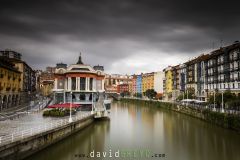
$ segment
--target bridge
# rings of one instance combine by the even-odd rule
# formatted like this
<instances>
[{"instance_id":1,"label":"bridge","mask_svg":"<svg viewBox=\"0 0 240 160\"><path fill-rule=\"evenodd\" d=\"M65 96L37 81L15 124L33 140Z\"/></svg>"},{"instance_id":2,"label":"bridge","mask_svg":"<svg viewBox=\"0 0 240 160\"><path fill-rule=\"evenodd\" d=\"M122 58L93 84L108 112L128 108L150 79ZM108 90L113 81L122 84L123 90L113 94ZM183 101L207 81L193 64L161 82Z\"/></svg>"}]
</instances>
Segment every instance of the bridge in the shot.
<instances>
[{"instance_id":1,"label":"bridge","mask_svg":"<svg viewBox=\"0 0 240 160\"><path fill-rule=\"evenodd\" d=\"M109 97L113 98L115 100L120 100L120 94L119 94L116 92L105 92L105 94Z\"/></svg>"}]
</instances>

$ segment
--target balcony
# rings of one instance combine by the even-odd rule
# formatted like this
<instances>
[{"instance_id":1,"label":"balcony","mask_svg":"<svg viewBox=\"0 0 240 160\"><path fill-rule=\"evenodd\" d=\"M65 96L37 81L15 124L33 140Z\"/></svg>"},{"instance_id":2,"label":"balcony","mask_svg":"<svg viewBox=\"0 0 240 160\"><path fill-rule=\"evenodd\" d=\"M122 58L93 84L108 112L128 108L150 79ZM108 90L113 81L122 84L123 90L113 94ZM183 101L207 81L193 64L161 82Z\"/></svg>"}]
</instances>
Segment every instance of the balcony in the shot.
<instances>
[{"instance_id":1,"label":"balcony","mask_svg":"<svg viewBox=\"0 0 240 160\"><path fill-rule=\"evenodd\" d=\"M218 65L220 65L224 64L224 61L222 60L220 61L218 61Z\"/></svg>"},{"instance_id":2,"label":"balcony","mask_svg":"<svg viewBox=\"0 0 240 160\"><path fill-rule=\"evenodd\" d=\"M231 80L229 81L233 82L238 81L238 77L233 77L229 79Z\"/></svg>"},{"instance_id":3,"label":"balcony","mask_svg":"<svg viewBox=\"0 0 240 160\"><path fill-rule=\"evenodd\" d=\"M224 79L219 79L218 82L221 83L225 82Z\"/></svg>"},{"instance_id":4,"label":"balcony","mask_svg":"<svg viewBox=\"0 0 240 160\"><path fill-rule=\"evenodd\" d=\"M238 71L240 68L239 66L233 68L234 71Z\"/></svg>"},{"instance_id":5,"label":"balcony","mask_svg":"<svg viewBox=\"0 0 240 160\"><path fill-rule=\"evenodd\" d=\"M10 91L11 87L7 87L6 90L6 91Z\"/></svg>"},{"instance_id":6,"label":"balcony","mask_svg":"<svg viewBox=\"0 0 240 160\"><path fill-rule=\"evenodd\" d=\"M223 68L222 70L219 70L218 73L220 74L224 73L224 72Z\"/></svg>"},{"instance_id":7,"label":"balcony","mask_svg":"<svg viewBox=\"0 0 240 160\"><path fill-rule=\"evenodd\" d=\"M213 73L208 73L208 76L213 76Z\"/></svg>"}]
</instances>

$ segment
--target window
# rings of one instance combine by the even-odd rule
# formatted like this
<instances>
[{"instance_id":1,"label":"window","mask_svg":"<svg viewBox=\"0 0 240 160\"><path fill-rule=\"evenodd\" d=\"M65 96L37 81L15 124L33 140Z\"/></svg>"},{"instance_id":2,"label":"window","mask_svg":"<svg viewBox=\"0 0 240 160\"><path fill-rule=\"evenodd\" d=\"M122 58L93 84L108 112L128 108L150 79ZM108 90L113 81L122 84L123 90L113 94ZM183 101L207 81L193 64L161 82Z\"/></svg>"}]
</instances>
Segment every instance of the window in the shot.
<instances>
[{"instance_id":1,"label":"window","mask_svg":"<svg viewBox=\"0 0 240 160\"><path fill-rule=\"evenodd\" d=\"M72 77L71 79L72 83L72 90L76 90L76 77Z\"/></svg>"},{"instance_id":2,"label":"window","mask_svg":"<svg viewBox=\"0 0 240 160\"><path fill-rule=\"evenodd\" d=\"M92 90L93 88L93 78L90 78L90 82L89 89Z\"/></svg>"},{"instance_id":3,"label":"window","mask_svg":"<svg viewBox=\"0 0 240 160\"><path fill-rule=\"evenodd\" d=\"M86 88L86 78L82 77L80 79L80 90L85 90Z\"/></svg>"}]
</instances>

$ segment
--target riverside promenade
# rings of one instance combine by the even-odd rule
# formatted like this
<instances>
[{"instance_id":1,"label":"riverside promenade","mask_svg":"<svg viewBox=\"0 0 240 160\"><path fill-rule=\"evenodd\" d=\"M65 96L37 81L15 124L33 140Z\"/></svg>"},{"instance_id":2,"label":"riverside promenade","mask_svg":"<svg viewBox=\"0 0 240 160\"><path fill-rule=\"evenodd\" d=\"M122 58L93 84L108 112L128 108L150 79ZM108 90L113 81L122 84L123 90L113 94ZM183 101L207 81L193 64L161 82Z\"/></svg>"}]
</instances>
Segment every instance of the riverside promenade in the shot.
<instances>
[{"instance_id":1,"label":"riverside promenade","mask_svg":"<svg viewBox=\"0 0 240 160\"><path fill-rule=\"evenodd\" d=\"M69 116L58 118L60 117L42 117L43 112L42 108L37 107L33 107L32 109L19 116L0 121L0 159L9 159L7 160L16 159L22 159L38 151L39 150L44 148L81 129L90 124L94 121L94 116L91 112L87 111L80 111L73 115L72 116L73 122L69 123Z\"/></svg>"}]
</instances>

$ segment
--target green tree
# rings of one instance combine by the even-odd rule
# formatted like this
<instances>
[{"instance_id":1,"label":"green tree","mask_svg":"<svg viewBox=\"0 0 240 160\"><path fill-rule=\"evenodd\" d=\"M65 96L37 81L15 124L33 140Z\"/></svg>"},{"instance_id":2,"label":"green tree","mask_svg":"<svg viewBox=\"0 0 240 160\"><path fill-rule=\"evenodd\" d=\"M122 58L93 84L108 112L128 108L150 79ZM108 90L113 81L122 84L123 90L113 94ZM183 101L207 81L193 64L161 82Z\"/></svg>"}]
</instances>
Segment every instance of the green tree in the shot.
<instances>
[{"instance_id":1,"label":"green tree","mask_svg":"<svg viewBox=\"0 0 240 160\"><path fill-rule=\"evenodd\" d=\"M223 94L223 98L224 104L228 103L229 104L233 104L235 103L231 103L229 102L234 101L238 99L238 98L233 92L232 94L230 90L226 90ZM217 106L221 106L222 102L222 92L218 92L218 89L215 93L215 103ZM214 95L211 95L209 98L209 102L210 104L214 104Z\"/></svg>"},{"instance_id":2,"label":"green tree","mask_svg":"<svg viewBox=\"0 0 240 160\"><path fill-rule=\"evenodd\" d=\"M180 94L177 98L177 100L180 100L178 101L183 100L183 98L186 99L194 99L195 97L194 90L192 89L188 89L188 91L184 91L186 92Z\"/></svg>"},{"instance_id":3,"label":"green tree","mask_svg":"<svg viewBox=\"0 0 240 160\"><path fill-rule=\"evenodd\" d=\"M152 98L156 97L157 93L154 89L150 89L146 90L145 94L144 92L145 96L146 96L150 99L154 99Z\"/></svg>"},{"instance_id":4,"label":"green tree","mask_svg":"<svg viewBox=\"0 0 240 160\"><path fill-rule=\"evenodd\" d=\"M130 92L126 91L122 92L119 94L123 97L131 95L130 94Z\"/></svg>"}]
</instances>

